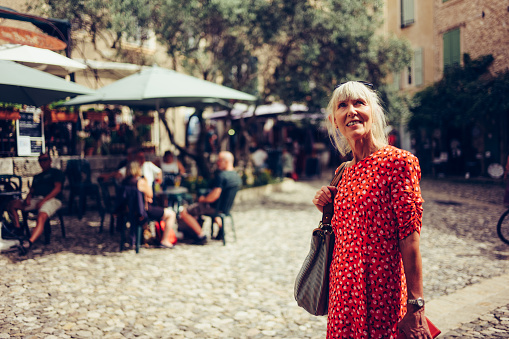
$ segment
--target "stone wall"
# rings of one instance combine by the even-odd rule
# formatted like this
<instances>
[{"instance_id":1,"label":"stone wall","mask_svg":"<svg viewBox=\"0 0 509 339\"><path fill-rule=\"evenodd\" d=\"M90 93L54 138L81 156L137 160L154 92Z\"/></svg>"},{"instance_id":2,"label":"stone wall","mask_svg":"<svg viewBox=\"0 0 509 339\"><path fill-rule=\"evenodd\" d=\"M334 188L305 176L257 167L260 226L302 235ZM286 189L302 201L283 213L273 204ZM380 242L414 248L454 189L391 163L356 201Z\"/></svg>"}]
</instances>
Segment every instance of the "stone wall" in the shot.
<instances>
[{"instance_id":1,"label":"stone wall","mask_svg":"<svg viewBox=\"0 0 509 339\"><path fill-rule=\"evenodd\" d=\"M449 0L445 2L442 0L435 0L435 18L434 22L435 48L435 63L436 67L435 76L435 80L439 80L442 76L443 68L443 34L451 29L460 28L460 33L461 55L468 52L473 59L483 55L492 54L495 59L491 69L494 72L499 72L509 68L509 60L506 53L509 49L509 3L505 0Z\"/></svg>"},{"instance_id":2,"label":"stone wall","mask_svg":"<svg viewBox=\"0 0 509 339\"><path fill-rule=\"evenodd\" d=\"M0 174L12 174L21 176L23 181L23 190L24 192L28 191L28 186L34 175L40 173L41 169L38 163L37 157L15 157L11 158L0 158ZM86 158L90 163L92 174L92 181L95 182L99 174L114 171L122 159L126 158L123 156L91 156ZM58 168L64 171L68 160L73 159L78 159L80 156L60 156L52 159L52 167Z\"/></svg>"}]
</instances>

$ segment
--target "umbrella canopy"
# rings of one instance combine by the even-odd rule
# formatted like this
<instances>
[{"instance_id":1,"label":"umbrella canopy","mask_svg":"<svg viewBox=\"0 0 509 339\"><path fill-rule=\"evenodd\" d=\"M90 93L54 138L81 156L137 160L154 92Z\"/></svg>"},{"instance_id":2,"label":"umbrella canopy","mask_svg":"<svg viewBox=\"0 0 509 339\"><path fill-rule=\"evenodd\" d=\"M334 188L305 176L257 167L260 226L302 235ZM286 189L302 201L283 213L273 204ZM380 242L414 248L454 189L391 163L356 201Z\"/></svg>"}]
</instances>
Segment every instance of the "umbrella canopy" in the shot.
<instances>
[{"instance_id":1,"label":"umbrella canopy","mask_svg":"<svg viewBox=\"0 0 509 339\"><path fill-rule=\"evenodd\" d=\"M8 60L15 61L29 67L35 68L58 76L64 76L75 71L85 69L88 67L84 64L49 50L30 46L15 44L5 44L0 46L0 60Z\"/></svg>"},{"instance_id":2,"label":"umbrella canopy","mask_svg":"<svg viewBox=\"0 0 509 339\"><path fill-rule=\"evenodd\" d=\"M56 76L28 67L18 64L12 61L0 60L0 102L6 102L31 105L34 106L40 106L72 96L83 94L93 94L95 91L80 85L66 81Z\"/></svg>"},{"instance_id":3,"label":"umbrella canopy","mask_svg":"<svg viewBox=\"0 0 509 339\"><path fill-rule=\"evenodd\" d=\"M231 118L235 120L242 118L248 118L254 115L259 116L274 116L279 115L285 113L299 113L308 112L309 110L307 106L302 104L292 104L288 108L284 103L275 102L270 104L257 106L255 112L255 106L248 106L244 104L235 104L231 112ZM207 117L214 120L218 119L223 119L228 118L228 111L224 110L214 112Z\"/></svg>"},{"instance_id":4,"label":"umbrella canopy","mask_svg":"<svg viewBox=\"0 0 509 339\"><path fill-rule=\"evenodd\" d=\"M201 103L208 102L212 99L255 101L256 97L252 95L220 85L170 70L155 66L119 80L97 90L95 95L81 96L70 100L63 105L69 106L98 103L107 104L116 104L151 109L181 106L192 106Z\"/></svg>"}]
</instances>

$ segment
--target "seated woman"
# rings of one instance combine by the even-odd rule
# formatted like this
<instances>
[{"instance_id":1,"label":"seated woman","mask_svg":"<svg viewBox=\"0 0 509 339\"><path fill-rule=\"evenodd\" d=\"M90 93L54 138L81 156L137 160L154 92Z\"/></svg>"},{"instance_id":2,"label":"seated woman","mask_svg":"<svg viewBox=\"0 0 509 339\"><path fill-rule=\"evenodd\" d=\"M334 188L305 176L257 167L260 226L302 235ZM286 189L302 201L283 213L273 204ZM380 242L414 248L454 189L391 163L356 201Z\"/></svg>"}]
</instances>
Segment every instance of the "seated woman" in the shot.
<instances>
[{"instance_id":1,"label":"seated woman","mask_svg":"<svg viewBox=\"0 0 509 339\"><path fill-rule=\"evenodd\" d=\"M174 186L176 181L178 177L186 174L185 168L181 162L173 155L171 151L166 151L163 157L163 164L162 162L161 167L163 174L163 189L169 186Z\"/></svg>"},{"instance_id":2,"label":"seated woman","mask_svg":"<svg viewBox=\"0 0 509 339\"><path fill-rule=\"evenodd\" d=\"M166 248L172 248L173 244L170 240L171 234L173 231L172 227L176 220L176 213L170 208L165 208L152 205L153 199L153 191L147 180L141 176L142 174L141 168L138 162L134 161L128 163L126 170L126 176L120 185L125 186L135 186L144 195L145 207L148 217L152 220L164 221L166 226L162 238L160 242L160 246Z\"/></svg>"}]
</instances>

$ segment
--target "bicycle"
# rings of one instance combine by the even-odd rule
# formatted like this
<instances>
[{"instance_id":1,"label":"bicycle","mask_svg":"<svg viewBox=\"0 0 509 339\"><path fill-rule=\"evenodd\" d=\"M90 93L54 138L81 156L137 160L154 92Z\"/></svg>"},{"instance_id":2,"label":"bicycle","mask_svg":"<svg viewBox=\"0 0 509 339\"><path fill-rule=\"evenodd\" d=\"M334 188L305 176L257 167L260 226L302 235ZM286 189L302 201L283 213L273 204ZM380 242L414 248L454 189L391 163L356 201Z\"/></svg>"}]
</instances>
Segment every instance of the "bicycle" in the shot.
<instances>
[{"instance_id":1,"label":"bicycle","mask_svg":"<svg viewBox=\"0 0 509 339\"><path fill-rule=\"evenodd\" d=\"M509 209L503 213L500 218L497 225L497 233L500 239L505 243L509 245Z\"/></svg>"}]
</instances>

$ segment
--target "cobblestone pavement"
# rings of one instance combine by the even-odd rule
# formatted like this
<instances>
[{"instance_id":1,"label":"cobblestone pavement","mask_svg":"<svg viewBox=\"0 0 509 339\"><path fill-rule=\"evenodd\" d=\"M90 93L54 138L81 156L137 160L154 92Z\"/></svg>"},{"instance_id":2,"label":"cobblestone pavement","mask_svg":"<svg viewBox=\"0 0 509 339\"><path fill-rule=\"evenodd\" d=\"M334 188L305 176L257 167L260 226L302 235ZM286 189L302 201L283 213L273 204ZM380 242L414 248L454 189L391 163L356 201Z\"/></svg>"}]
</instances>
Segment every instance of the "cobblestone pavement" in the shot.
<instances>
[{"instance_id":1,"label":"cobblestone pavement","mask_svg":"<svg viewBox=\"0 0 509 339\"><path fill-rule=\"evenodd\" d=\"M52 243L48 245L39 244L25 257L12 252L0 255L0 338L310 338L325 337L326 318L311 316L297 306L293 298L293 281L309 247L310 232L321 216L310 201L314 193L325 181L317 180L286 185L284 191L265 198L237 204L233 211L238 238L236 242L230 241L223 247L221 242L210 241L204 246L179 244L173 249L143 248L137 256L133 250L118 252L118 235L110 236L108 232L98 234L98 215L90 211L82 221L66 216L67 239L62 239L58 227L54 227ZM422 186L425 201L421 248L423 253L425 293L427 299L432 300L489 278L509 272L509 248L497 239L495 224L503 209L501 205L503 189L500 185L478 185L423 179ZM447 338L507 337L509 330L507 305L495 309L477 320L443 335Z\"/></svg>"}]
</instances>

